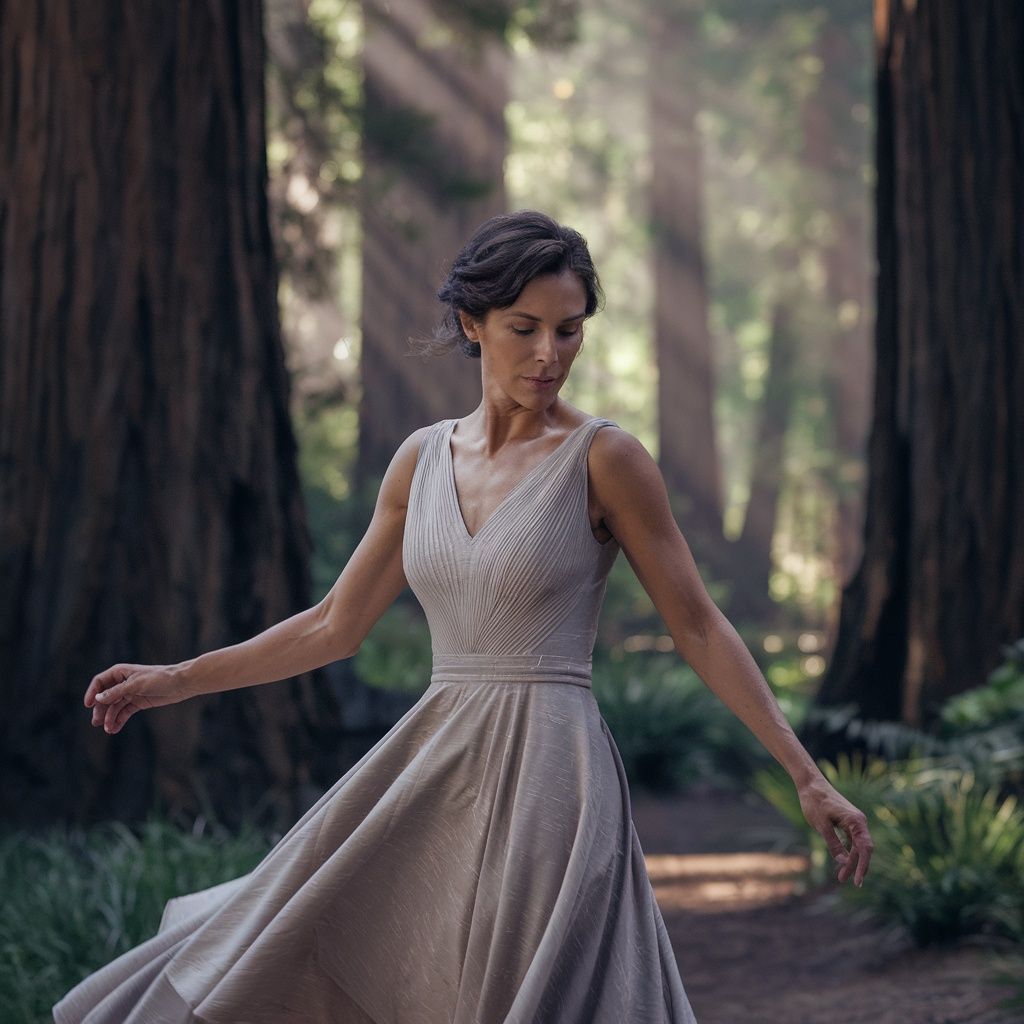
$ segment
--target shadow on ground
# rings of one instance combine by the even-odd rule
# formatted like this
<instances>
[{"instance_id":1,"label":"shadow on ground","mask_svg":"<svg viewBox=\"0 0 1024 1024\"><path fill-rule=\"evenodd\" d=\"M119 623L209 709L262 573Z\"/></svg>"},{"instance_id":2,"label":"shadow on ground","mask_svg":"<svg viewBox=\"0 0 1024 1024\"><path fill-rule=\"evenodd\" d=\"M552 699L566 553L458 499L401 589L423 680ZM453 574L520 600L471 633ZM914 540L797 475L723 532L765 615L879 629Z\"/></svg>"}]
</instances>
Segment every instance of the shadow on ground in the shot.
<instances>
[{"instance_id":1,"label":"shadow on ground","mask_svg":"<svg viewBox=\"0 0 1024 1024\"><path fill-rule=\"evenodd\" d=\"M633 819L646 855L648 870L679 962L681 974L699 1024L987 1024L1021 1022L1022 1015L998 1008L1006 989L985 980L1002 947L988 942L966 942L948 949L919 950L899 936L852 916L838 904L838 882L816 891L799 891L804 859L788 850L792 829L756 794L726 794L707 791L666 799L634 793Z\"/></svg>"}]
</instances>

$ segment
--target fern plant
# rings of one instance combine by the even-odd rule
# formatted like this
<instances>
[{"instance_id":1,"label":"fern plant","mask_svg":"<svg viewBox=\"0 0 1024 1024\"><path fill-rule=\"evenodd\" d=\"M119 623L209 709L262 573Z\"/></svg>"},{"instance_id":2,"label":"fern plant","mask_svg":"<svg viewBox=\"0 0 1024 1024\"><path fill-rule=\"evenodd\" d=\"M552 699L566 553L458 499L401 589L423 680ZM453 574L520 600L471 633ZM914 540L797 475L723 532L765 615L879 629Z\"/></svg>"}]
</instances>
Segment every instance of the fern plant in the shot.
<instances>
[{"instance_id":1,"label":"fern plant","mask_svg":"<svg viewBox=\"0 0 1024 1024\"><path fill-rule=\"evenodd\" d=\"M919 946L946 943L970 934L1000 935L1018 942L1024 941L1024 812L1013 795L1001 797L995 789L981 786L973 773L945 774L903 789L900 799L877 806L870 825L875 844L868 881L862 889L843 889L844 898L873 912L880 919L901 924Z\"/></svg>"},{"instance_id":2,"label":"fern plant","mask_svg":"<svg viewBox=\"0 0 1024 1024\"><path fill-rule=\"evenodd\" d=\"M678 658L662 655L631 655L625 660L595 657L593 691L619 751L630 783L655 791L682 791L700 779L726 788L746 779L768 757L750 732L701 681L689 667L678 663Z\"/></svg>"},{"instance_id":3,"label":"fern plant","mask_svg":"<svg viewBox=\"0 0 1024 1024\"><path fill-rule=\"evenodd\" d=\"M777 763L754 773L752 787L771 804L797 831L800 845L808 851L809 863L806 885L823 886L832 876L833 860L823 837L809 824L804 816L797 791L789 775ZM858 751L851 755L840 754L835 764L823 759L818 762L819 768L835 789L866 813L871 827L874 810L894 801L897 787L889 764L879 757L868 756Z\"/></svg>"}]
</instances>

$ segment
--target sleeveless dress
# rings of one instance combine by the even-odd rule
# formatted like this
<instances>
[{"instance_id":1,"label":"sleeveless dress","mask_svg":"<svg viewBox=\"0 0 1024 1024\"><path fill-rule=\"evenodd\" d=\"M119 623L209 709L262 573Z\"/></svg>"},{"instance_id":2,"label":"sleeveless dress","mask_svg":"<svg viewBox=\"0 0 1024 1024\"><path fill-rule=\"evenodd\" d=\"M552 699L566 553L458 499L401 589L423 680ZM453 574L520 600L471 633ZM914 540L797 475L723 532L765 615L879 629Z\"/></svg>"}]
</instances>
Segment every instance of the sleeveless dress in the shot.
<instances>
[{"instance_id":1,"label":"sleeveless dress","mask_svg":"<svg viewBox=\"0 0 1024 1024\"><path fill-rule=\"evenodd\" d=\"M58 1024L695 1024L635 831L624 765L589 685L598 616L618 544L597 542L590 527L587 497L587 451L597 429L614 421L596 417L581 424L517 483L475 535L469 535L458 504L450 442L456 419L435 422L424 435L411 484L402 552L406 578L428 617L433 653L431 680L418 702L306 812L254 870L240 878L168 901L158 933L89 976L52 1007Z\"/></svg>"}]
</instances>

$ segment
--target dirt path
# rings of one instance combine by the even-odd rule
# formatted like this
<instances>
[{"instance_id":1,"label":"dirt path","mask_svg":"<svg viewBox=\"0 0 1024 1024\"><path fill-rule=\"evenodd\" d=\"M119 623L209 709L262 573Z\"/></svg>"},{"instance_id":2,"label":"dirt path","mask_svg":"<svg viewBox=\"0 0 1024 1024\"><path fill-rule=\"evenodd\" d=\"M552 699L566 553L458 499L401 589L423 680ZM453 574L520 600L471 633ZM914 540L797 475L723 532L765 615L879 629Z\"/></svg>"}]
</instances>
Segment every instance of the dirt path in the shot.
<instances>
[{"instance_id":1,"label":"dirt path","mask_svg":"<svg viewBox=\"0 0 1024 1024\"><path fill-rule=\"evenodd\" d=\"M853 918L837 904L837 884L800 895L793 880L802 867L801 857L777 853L789 828L759 797L709 793L665 800L635 794L633 798L633 818L647 857L648 868L699 1024L923 1024L1009 1024L1024 1021L1024 1012L998 1009L1007 990L984 980L999 953L990 943L966 943L946 950L919 950L900 937Z\"/></svg>"}]
</instances>

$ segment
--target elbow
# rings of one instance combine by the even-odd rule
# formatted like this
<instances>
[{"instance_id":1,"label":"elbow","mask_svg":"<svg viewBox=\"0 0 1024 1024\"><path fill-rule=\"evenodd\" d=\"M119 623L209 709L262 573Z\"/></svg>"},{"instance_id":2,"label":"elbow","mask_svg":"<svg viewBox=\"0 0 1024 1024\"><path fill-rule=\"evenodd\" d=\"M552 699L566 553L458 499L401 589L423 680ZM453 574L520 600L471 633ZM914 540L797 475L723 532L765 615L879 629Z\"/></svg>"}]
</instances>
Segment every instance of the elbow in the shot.
<instances>
[{"instance_id":1,"label":"elbow","mask_svg":"<svg viewBox=\"0 0 1024 1024\"><path fill-rule=\"evenodd\" d=\"M677 630L673 631L673 638L677 649L683 652L693 649L705 649L710 646L721 625L722 613L710 598L692 607Z\"/></svg>"},{"instance_id":2,"label":"elbow","mask_svg":"<svg viewBox=\"0 0 1024 1024\"><path fill-rule=\"evenodd\" d=\"M330 640L329 647L333 661L346 660L352 658L357 654L361 647L361 641L357 640L350 636L345 636L333 633Z\"/></svg>"},{"instance_id":3,"label":"elbow","mask_svg":"<svg viewBox=\"0 0 1024 1024\"><path fill-rule=\"evenodd\" d=\"M346 660L355 656L361 647L361 639L351 636L350 632L339 628L337 617L332 614L328 596L316 608L321 634L324 638L330 661Z\"/></svg>"}]
</instances>

